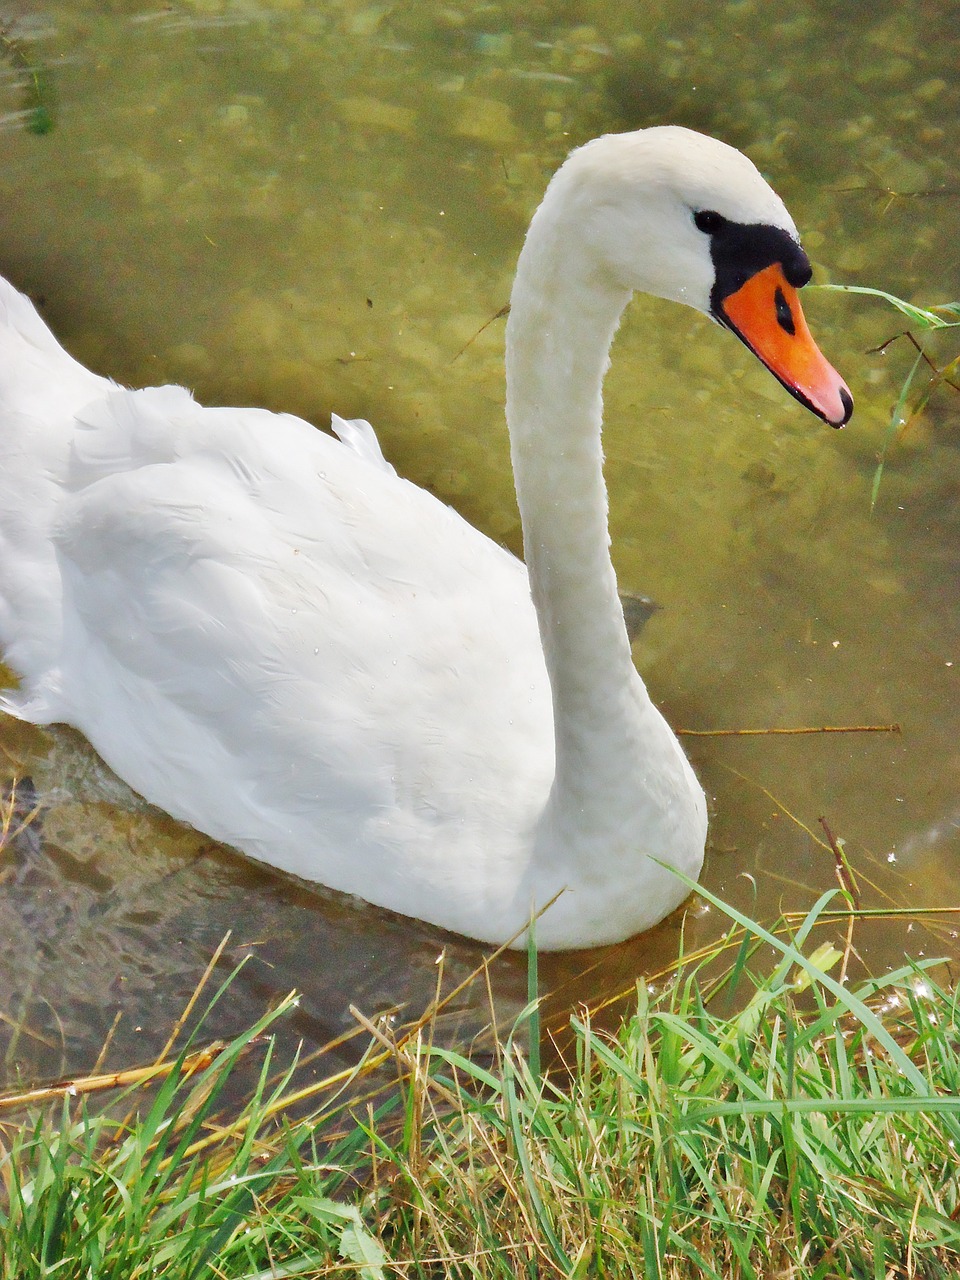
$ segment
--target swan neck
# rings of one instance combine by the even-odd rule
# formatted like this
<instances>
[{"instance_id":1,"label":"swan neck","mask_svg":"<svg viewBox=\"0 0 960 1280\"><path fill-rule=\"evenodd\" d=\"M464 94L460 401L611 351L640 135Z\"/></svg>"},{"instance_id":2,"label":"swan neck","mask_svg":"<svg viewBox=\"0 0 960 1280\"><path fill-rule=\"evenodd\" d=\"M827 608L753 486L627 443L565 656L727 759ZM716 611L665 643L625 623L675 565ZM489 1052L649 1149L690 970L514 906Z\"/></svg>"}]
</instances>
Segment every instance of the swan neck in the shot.
<instances>
[{"instance_id":1,"label":"swan neck","mask_svg":"<svg viewBox=\"0 0 960 1280\"><path fill-rule=\"evenodd\" d=\"M523 528L525 556L553 698L557 772L550 804L573 815L586 832L598 821L608 822L611 785L636 773L643 750L637 730L650 701L633 665L609 549L607 498L602 465L602 385L611 343L630 293L603 280L571 252L561 219L552 219L546 202L535 217L518 266L507 333L507 412L516 487Z\"/></svg>"}]
</instances>

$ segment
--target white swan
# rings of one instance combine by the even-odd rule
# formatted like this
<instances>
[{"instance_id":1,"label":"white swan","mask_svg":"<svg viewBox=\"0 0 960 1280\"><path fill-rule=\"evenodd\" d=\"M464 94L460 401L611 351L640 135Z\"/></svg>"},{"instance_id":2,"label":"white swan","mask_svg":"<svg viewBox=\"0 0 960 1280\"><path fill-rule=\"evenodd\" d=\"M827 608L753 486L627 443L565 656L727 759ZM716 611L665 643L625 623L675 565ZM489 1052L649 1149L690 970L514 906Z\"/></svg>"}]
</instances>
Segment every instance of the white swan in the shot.
<instances>
[{"instance_id":1,"label":"white swan","mask_svg":"<svg viewBox=\"0 0 960 1280\"><path fill-rule=\"evenodd\" d=\"M4 700L7 711L32 722L74 724L121 777L154 804L251 856L394 910L488 942L505 940L557 893L536 929L541 947L563 948L612 942L653 925L683 899L685 888L660 862L697 876L707 831L704 797L686 758L633 667L609 553L601 447L601 384L618 318L634 289L687 303L735 330L797 398L828 422L841 426L853 409L848 390L812 343L795 296L810 270L785 207L746 158L726 145L677 127L601 137L573 153L551 182L520 255L507 332L507 409L527 568L387 465L367 424L337 424L340 442L293 417L253 409L200 408L182 387L127 391L86 370L62 350L26 299L5 284L0 308L0 640L23 685Z\"/></svg>"}]
</instances>

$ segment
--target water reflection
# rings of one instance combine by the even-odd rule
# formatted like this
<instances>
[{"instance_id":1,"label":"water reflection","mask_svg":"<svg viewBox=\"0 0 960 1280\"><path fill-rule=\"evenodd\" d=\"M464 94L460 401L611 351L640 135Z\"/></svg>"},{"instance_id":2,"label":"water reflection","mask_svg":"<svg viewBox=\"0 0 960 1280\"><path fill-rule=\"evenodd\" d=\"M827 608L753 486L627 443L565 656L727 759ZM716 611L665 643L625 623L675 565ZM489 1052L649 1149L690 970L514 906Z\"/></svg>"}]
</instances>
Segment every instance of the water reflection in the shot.
<instances>
[{"instance_id":1,"label":"water reflection","mask_svg":"<svg viewBox=\"0 0 960 1280\"><path fill-rule=\"evenodd\" d=\"M799 2L788 15L757 2L648 4L639 15L607 3L417 6L353 3L307 6L200 0L150 8L71 1L20 14L14 31L56 81L55 129L41 138L24 129L23 69L8 61L0 78L4 155L0 168L0 268L33 295L76 356L126 383L185 382L207 403L259 403L325 422L331 410L370 418L397 469L446 498L489 534L519 549L502 411L502 325L494 322L455 360L455 355L504 304L525 221L563 154L593 132L670 120L717 132L753 155L791 207L821 273L933 301L958 296L958 179L953 151L960 89L951 14L944 3L874 4L867 10ZM859 414L839 438L807 420L731 341L698 318L645 300L633 308L619 339L605 402L614 552L623 588L653 595L661 605L635 655L673 723L688 727L900 722L901 736L693 741L690 752L713 801L706 883L746 908L804 907L833 877L832 859L786 811L816 834L823 813L868 882L869 901L935 905L957 901L958 421L955 401L943 393L890 454L876 513L869 514L871 476L907 354L866 355L902 326L878 306L822 293L806 304L823 348L852 383ZM292 1034L316 1045L349 1025L349 1003L370 1009L429 1000L444 945L451 982L478 961L479 948L287 881L219 849L114 791L81 745L3 722L6 775L33 778L43 816L0 853L0 1034L8 1077L89 1067L121 1008L110 1054L122 1062L157 1049L223 934L234 930L226 961L253 952L217 1029L252 1019L272 995L298 986L305 994ZM556 1007L626 988L677 951L679 918L643 939L598 954L547 959L543 979L560 991ZM862 930L860 948L869 965L952 946L948 923L933 941L900 921ZM526 1000L523 959L506 957L492 975L503 1018ZM487 1017L482 991L452 1014L451 1035L471 1036ZM723 928L714 913L696 911L686 922L686 946Z\"/></svg>"}]
</instances>

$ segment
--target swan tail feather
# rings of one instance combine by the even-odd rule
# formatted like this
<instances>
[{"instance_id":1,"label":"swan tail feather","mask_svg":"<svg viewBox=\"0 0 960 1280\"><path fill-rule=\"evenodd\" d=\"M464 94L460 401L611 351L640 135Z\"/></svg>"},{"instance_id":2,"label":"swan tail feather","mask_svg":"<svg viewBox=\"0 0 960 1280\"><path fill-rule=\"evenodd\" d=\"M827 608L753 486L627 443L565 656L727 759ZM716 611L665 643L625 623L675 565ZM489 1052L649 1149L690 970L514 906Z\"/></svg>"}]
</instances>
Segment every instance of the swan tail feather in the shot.
<instances>
[{"instance_id":1,"label":"swan tail feather","mask_svg":"<svg viewBox=\"0 0 960 1280\"><path fill-rule=\"evenodd\" d=\"M64 721L65 717L56 685L56 680L49 676L43 682L32 687L23 687L18 690L8 690L0 695L0 711L19 720L39 726Z\"/></svg>"},{"instance_id":2,"label":"swan tail feather","mask_svg":"<svg viewBox=\"0 0 960 1280\"><path fill-rule=\"evenodd\" d=\"M33 301L0 276L0 328L12 329L24 340L37 349L44 352L63 354L63 348L40 315Z\"/></svg>"},{"instance_id":3,"label":"swan tail feather","mask_svg":"<svg viewBox=\"0 0 960 1280\"><path fill-rule=\"evenodd\" d=\"M380 470L390 475L396 475L395 469L384 457L372 425L364 419L347 420L332 412L331 417L331 429L344 445L365 459Z\"/></svg>"}]
</instances>

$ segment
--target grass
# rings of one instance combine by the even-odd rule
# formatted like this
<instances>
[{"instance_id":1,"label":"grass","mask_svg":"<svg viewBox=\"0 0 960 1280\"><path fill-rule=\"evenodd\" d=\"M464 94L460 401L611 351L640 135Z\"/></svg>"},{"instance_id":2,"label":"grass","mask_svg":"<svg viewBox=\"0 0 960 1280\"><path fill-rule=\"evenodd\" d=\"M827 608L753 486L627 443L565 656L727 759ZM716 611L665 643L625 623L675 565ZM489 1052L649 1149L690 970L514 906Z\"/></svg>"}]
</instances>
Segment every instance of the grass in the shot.
<instances>
[{"instance_id":1,"label":"grass","mask_svg":"<svg viewBox=\"0 0 960 1280\"><path fill-rule=\"evenodd\" d=\"M278 1069L269 1029L291 1007L292 997L228 1045L200 1046L201 1022L176 1058L150 1067L104 1106L62 1087L52 1108L24 1095L0 1097L0 1278L91 1277L102 1280L316 1277L697 1277L947 1277L960 1272L960 1034L956 997L933 981L929 964L912 965L852 988L832 975L843 957L829 944L813 947L812 934L827 906L827 894L795 933L765 930L729 908L730 932L707 963L678 968L674 981L655 999L639 984L632 1012L615 1034L602 1032L583 1011L572 1019L565 1064L540 1073L521 1046L539 1030L535 1002L485 1065L431 1042L429 1021L397 1036L370 1023L371 1047L358 1068L324 1088L295 1092L296 1062ZM395 1068L397 1083L362 1099L373 1066ZM246 1102L232 1110L224 1102L244 1072Z\"/></svg>"},{"instance_id":2,"label":"grass","mask_svg":"<svg viewBox=\"0 0 960 1280\"><path fill-rule=\"evenodd\" d=\"M888 292L871 287L850 285L823 285L818 287L835 291L857 294L880 299L907 318L912 328L895 334L874 351L883 353L895 342L904 338L913 349L913 360L902 384L879 452L871 490L871 512L876 505L888 453L893 442L907 431L913 422L921 416L935 392L943 385L960 392L960 384L956 380L960 371L960 353L941 366L937 364L914 331L924 334L960 328L960 301L924 308L910 303Z\"/></svg>"}]
</instances>

